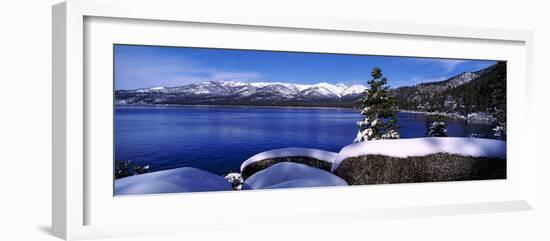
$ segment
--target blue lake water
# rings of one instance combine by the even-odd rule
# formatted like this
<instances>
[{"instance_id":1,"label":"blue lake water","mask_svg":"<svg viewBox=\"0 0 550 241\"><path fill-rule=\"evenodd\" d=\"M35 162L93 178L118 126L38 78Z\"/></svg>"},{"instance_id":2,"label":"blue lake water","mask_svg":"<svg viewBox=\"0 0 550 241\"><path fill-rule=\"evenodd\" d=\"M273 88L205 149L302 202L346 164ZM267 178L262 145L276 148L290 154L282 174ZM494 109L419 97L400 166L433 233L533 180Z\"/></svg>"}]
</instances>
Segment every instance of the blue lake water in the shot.
<instances>
[{"instance_id":1,"label":"blue lake water","mask_svg":"<svg viewBox=\"0 0 550 241\"><path fill-rule=\"evenodd\" d=\"M129 106L116 106L115 111L115 160L130 160L135 164L149 165L152 171L188 166L194 167L222 175L232 171L238 171L242 162L255 154L272 149L291 147L301 147L314 148L337 152L344 146L351 144L357 133L356 122L362 118L355 109L322 108L279 108L245 107L193 106L151 106L147 107ZM400 112L397 117L402 138L424 137L426 115L417 113L408 113ZM468 136L473 133L488 135L491 131L491 125L469 124L462 120L451 120L447 122L449 136Z\"/></svg>"}]
</instances>

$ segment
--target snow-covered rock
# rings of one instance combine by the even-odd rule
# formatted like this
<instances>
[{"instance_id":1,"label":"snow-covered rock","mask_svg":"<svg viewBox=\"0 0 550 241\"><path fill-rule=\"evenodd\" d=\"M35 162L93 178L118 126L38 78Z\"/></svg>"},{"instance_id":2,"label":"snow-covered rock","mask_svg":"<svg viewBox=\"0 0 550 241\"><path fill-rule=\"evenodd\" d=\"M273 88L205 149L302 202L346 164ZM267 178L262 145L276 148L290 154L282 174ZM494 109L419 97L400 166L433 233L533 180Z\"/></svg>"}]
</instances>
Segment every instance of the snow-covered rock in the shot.
<instances>
[{"instance_id":1,"label":"snow-covered rock","mask_svg":"<svg viewBox=\"0 0 550 241\"><path fill-rule=\"evenodd\" d=\"M501 140L461 137L427 137L425 138L393 139L389 140L377 140L355 143L344 147L337 156L332 166L332 172L336 170L343 160L352 157L356 157L364 155L382 155L402 158L416 156L422 156L439 153L444 153L478 157L506 158L506 142Z\"/></svg>"},{"instance_id":2,"label":"snow-covered rock","mask_svg":"<svg viewBox=\"0 0 550 241\"><path fill-rule=\"evenodd\" d=\"M322 150L309 148L284 148L280 149L276 149L260 153L253 156L248 159L242 163L240 168L242 172L245 167L253 163L264 160L269 159L281 157L295 157L297 156L308 157L327 162L333 163L338 154L336 153Z\"/></svg>"},{"instance_id":3,"label":"snow-covered rock","mask_svg":"<svg viewBox=\"0 0 550 241\"><path fill-rule=\"evenodd\" d=\"M139 175L131 176L115 180L115 195L142 194L168 193L189 192L216 191L226 191L233 190L232 185L222 177L206 171L190 167L184 167L175 169L153 172Z\"/></svg>"},{"instance_id":4,"label":"snow-covered rock","mask_svg":"<svg viewBox=\"0 0 550 241\"><path fill-rule=\"evenodd\" d=\"M283 162L271 166L254 174L245 181L244 186L251 189L263 189L286 188L304 187L339 186L346 186L347 184L343 179L329 172L302 164L289 162Z\"/></svg>"}]
</instances>

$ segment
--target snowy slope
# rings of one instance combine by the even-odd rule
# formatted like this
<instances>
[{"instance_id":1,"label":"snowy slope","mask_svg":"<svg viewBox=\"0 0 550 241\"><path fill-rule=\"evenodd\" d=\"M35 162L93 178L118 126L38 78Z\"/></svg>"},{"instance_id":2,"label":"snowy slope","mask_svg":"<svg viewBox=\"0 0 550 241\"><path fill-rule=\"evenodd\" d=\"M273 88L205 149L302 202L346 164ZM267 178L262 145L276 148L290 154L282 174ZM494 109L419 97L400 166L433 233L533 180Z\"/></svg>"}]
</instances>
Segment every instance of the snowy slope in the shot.
<instances>
[{"instance_id":1,"label":"snowy slope","mask_svg":"<svg viewBox=\"0 0 550 241\"><path fill-rule=\"evenodd\" d=\"M188 167L183 167L174 169L131 176L115 180L115 195L142 194L168 193L185 192L218 191L232 190L231 184L222 177L196 168Z\"/></svg>"},{"instance_id":2,"label":"snowy slope","mask_svg":"<svg viewBox=\"0 0 550 241\"><path fill-rule=\"evenodd\" d=\"M302 95L310 93L323 95L328 97L333 96L341 97L349 95L354 95L362 93L367 86L357 84L355 85L349 86L342 84L332 84L323 82L315 84L300 84L276 82L249 82L227 81L205 81L196 84L174 87L161 87L145 88L134 90L126 90L130 92L143 93L177 93L200 94L208 94L217 96L221 96L239 94L244 96L263 91L270 91L274 93L278 93L291 96ZM243 92L244 88L248 91Z\"/></svg>"},{"instance_id":3,"label":"snowy slope","mask_svg":"<svg viewBox=\"0 0 550 241\"><path fill-rule=\"evenodd\" d=\"M260 153L253 156L248 159L241 164L240 170L243 171L245 167L255 162L260 161L267 159L281 157L287 157L298 156L309 157L328 162L332 164L338 154L333 152L326 151L317 149L305 148L284 148L282 149L276 149Z\"/></svg>"},{"instance_id":4,"label":"snowy slope","mask_svg":"<svg viewBox=\"0 0 550 241\"><path fill-rule=\"evenodd\" d=\"M501 140L461 137L427 137L425 138L395 139L389 140L378 140L355 143L347 146L342 149L336 158L332 166L332 172L336 170L342 161L350 157L355 157L365 155L384 155L403 158L411 156L421 156L438 153L445 153L469 156L502 158L506 158L506 142Z\"/></svg>"},{"instance_id":5,"label":"snowy slope","mask_svg":"<svg viewBox=\"0 0 550 241\"><path fill-rule=\"evenodd\" d=\"M329 172L302 164L287 162L281 162L256 173L245 180L244 187L252 189L265 189L284 188L307 187L334 186L346 186L347 184L343 179Z\"/></svg>"},{"instance_id":6,"label":"snowy slope","mask_svg":"<svg viewBox=\"0 0 550 241\"><path fill-rule=\"evenodd\" d=\"M461 74L448 80L447 85L448 87L453 88L470 82L475 79L479 77L479 73L465 72Z\"/></svg>"},{"instance_id":7,"label":"snowy slope","mask_svg":"<svg viewBox=\"0 0 550 241\"><path fill-rule=\"evenodd\" d=\"M358 84L355 84L355 85L348 86L350 87L345 86L343 90L340 94L341 96L345 96L359 94L364 92L366 88L366 86Z\"/></svg>"}]
</instances>

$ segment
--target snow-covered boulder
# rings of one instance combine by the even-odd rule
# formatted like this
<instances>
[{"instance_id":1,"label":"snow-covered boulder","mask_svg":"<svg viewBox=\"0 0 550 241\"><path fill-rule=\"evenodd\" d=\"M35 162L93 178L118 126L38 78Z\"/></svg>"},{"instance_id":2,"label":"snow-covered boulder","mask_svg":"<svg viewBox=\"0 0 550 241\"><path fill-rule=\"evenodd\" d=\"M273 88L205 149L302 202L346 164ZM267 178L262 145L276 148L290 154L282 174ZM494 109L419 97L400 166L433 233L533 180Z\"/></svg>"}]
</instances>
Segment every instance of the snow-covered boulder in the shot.
<instances>
[{"instance_id":1,"label":"snow-covered boulder","mask_svg":"<svg viewBox=\"0 0 550 241\"><path fill-rule=\"evenodd\" d=\"M370 141L352 144L345 147L341 150L332 166L332 172L341 177L351 185L416 182L445 181L492 179L501 179L506 178L506 142L499 140L472 138L444 137L428 137L420 138Z\"/></svg>"},{"instance_id":2,"label":"snow-covered boulder","mask_svg":"<svg viewBox=\"0 0 550 241\"><path fill-rule=\"evenodd\" d=\"M291 162L304 164L328 171L330 171L333 162L338 154L336 153L322 150L307 148L284 148L282 149L276 149L260 153L253 156L242 163L240 168L242 176L245 179L251 176L255 173L275 164L283 162Z\"/></svg>"},{"instance_id":3,"label":"snow-covered boulder","mask_svg":"<svg viewBox=\"0 0 550 241\"><path fill-rule=\"evenodd\" d=\"M115 180L115 195L142 194L170 193L187 192L220 191L233 190L232 185L222 177L206 171L190 167L183 167L174 169L154 172L139 175L131 176Z\"/></svg>"},{"instance_id":4,"label":"snow-covered boulder","mask_svg":"<svg viewBox=\"0 0 550 241\"><path fill-rule=\"evenodd\" d=\"M346 186L348 184L343 179L327 171L299 163L286 162L282 162L273 165L263 170L259 171L245 180L244 186L251 189L264 189L285 188L308 187L342 186Z\"/></svg>"},{"instance_id":5,"label":"snow-covered boulder","mask_svg":"<svg viewBox=\"0 0 550 241\"><path fill-rule=\"evenodd\" d=\"M469 156L506 158L506 142L500 140L463 137L427 137L423 138L394 139L388 140L377 140L354 143L343 148L337 156L332 167L332 171L336 170L343 160L352 157L356 157L364 155L380 155L404 158L416 156L424 156L429 154L444 153L455 154Z\"/></svg>"}]
</instances>

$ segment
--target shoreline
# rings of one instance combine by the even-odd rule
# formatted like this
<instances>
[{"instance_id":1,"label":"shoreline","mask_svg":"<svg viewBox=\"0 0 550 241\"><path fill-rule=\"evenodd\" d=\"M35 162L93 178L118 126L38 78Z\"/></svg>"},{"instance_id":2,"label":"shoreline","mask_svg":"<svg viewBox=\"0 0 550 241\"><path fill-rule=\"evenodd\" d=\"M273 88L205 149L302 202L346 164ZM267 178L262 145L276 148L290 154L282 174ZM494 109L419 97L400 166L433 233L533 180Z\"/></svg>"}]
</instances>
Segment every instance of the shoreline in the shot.
<instances>
[{"instance_id":1,"label":"shoreline","mask_svg":"<svg viewBox=\"0 0 550 241\"><path fill-rule=\"evenodd\" d=\"M206 105L202 104L198 105L189 104L191 105L171 104L116 104L114 106L115 108L120 107L217 107L240 108L272 108L277 109L275 108L286 109L337 109L358 110L357 108L349 107L333 107L311 106L272 106L256 105L258 106L252 105Z\"/></svg>"},{"instance_id":2,"label":"shoreline","mask_svg":"<svg viewBox=\"0 0 550 241\"><path fill-rule=\"evenodd\" d=\"M262 105L223 105L187 104L186 105L180 104L114 104L114 108L123 107L121 108L128 107L194 107L198 108L203 107L212 107L241 108L255 108L278 109L326 109L349 110L359 110L359 108L351 107L340 107L306 106L280 106L272 105L274 106ZM467 116L460 115L455 113L435 112L420 111L399 109L396 111L399 113L424 114L422 115L441 115L453 119L458 120L462 120L473 123L489 123L492 121L489 119L471 119ZM486 114L488 113L482 112L480 112ZM475 114L474 112L469 114Z\"/></svg>"},{"instance_id":3,"label":"shoreline","mask_svg":"<svg viewBox=\"0 0 550 241\"><path fill-rule=\"evenodd\" d=\"M398 112L409 113L419 114L432 115L444 115L442 116L458 119L467 120L467 117L462 115L450 113L440 112L431 112L423 111L405 110L399 109Z\"/></svg>"}]
</instances>

